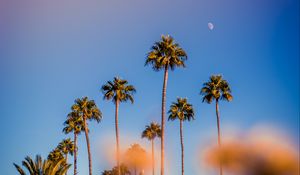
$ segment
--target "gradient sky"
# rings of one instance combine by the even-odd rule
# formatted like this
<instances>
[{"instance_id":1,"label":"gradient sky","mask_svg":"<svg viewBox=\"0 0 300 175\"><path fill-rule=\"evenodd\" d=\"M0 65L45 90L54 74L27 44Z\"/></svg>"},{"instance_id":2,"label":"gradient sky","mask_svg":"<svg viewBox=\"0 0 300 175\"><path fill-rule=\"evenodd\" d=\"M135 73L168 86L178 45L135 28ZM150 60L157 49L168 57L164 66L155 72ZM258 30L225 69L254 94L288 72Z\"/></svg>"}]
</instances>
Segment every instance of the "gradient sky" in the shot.
<instances>
[{"instance_id":1,"label":"gradient sky","mask_svg":"<svg viewBox=\"0 0 300 175\"><path fill-rule=\"evenodd\" d=\"M149 150L149 142L140 139L140 133L150 121L160 121L161 93L163 72L155 72L149 67L144 67L145 57L152 44L160 38L161 34L170 34L186 51L189 57L186 68L170 72L167 94L167 107L178 97L186 97L194 105L197 120L184 124L186 157L185 162L187 175L198 174L196 156L202 145L217 137L214 105L202 104L199 92L203 82L207 81L211 74L222 74L232 87L234 99L231 103L222 102L220 106L222 131L224 135L235 129L245 131L262 124L278 128L288 134L298 146L299 144L299 0L229 0L225 1L211 0L174 0L170 1L162 0L143 1L139 0L108 1L100 0L54 0L50 1L30 0L18 1L0 0L0 95L1 127L0 174L17 174L12 162L20 164L26 155L34 156L40 154L45 157L65 136L62 132L63 123L75 98L87 96L95 100L103 114L103 120L100 124L90 123L90 134L93 157L93 171L95 175L111 167L104 154L107 145L114 144L114 107L111 102L103 101L100 86L117 75L126 79L136 87L135 104L120 104L120 128L121 142L125 148L136 141ZM179 122L168 122L166 128L166 154L168 161L167 175L178 175L180 170ZM79 140L79 175L87 174L88 168L86 145L82 134ZM214 23L215 29L210 31L207 26L208 21ZM210 174L202 169L202 174Z\"/></svg>"}]
</instances>

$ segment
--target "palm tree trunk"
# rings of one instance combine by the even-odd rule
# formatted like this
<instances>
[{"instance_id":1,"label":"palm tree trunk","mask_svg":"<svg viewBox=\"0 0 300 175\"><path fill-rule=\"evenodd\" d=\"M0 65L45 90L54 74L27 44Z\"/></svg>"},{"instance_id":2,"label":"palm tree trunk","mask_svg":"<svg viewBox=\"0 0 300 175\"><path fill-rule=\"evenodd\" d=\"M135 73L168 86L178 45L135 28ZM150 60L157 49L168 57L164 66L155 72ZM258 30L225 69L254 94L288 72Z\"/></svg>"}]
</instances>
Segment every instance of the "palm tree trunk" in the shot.
<instances>
[{"instance_id":1,"label":"palm tree trunk","mask_svg":"<svg viewBox=\"0 0 300 175\"><path fill-rule=\"evenodd\" d=\"M68 163L68 152L65 156L65 159L67 165ZM66 175L67 175L67 170L65 174Z\"/></svg>"},{"instance_id":2,"label":"palm tree trunk","mask_svg":"<svg viewBox=\"0 0 300 175\"><path fill-rule=\"evenodd\" d=\"M74 148L75 146L74 151L74 175L78 174L77 173L77 135L78 134L74 133Z\"/></svg>"},{"instance_id":3,"label":"palm tree trunk","mask_svg":"<svg viewBox=\"0 0 300 175\"><path fill-rule=\"evenodd\" d=\"M166 96L166 92L168 77L168 67L166 64L164 74L164 79L162 93L162 111L161 128L161 175L164 175L164 137L165 133L164 135L165 125L165 112Z\"/></svg>"},{"instance_id":4,"label":"palm tree trunk","mask_svg":"<svg viewBox=\"0 0 300 175\"><path fill-rule=\"evenodd\" d=\"M120 164L120 159L119 144L119 134L118 121L118 117L119 105L119 101L117 100L115 104L116 105L115 108L115 124L116 140L116 146L117 156L116 154L117 158L117 163L118 171L118 175L121 175Z\"/></svg>"},{"instance_id":5,"label":"palm tree trunk","mask_svg":"<svg viewBox=\"0 0 300 175\"><path fill-rule=\"evenodd\" d=\"M89 169L89 175L92 175L92 162L90 149L90 145L88 133L88 127L85 116L84 119L85 133L87 146L88 154Z\"/></svg>"},{"instance_id":6,"label":"palm tree trunk","mask_svg":"<svg viewBox=\"0 0 300 175\"><path fill-rule=\"evenodd\" d=\"M180 133L181 147L181 161L182 171L182 175L184 175L184 150L183 135L183 122L184 121L180 120Z\"/></svg>"},{"instance_id":7,"label":"palm tree trunk","mask_svg":"<svg viewBox=\"0 0 300 175\"><path fill-rule=\"evenodd\" d=\"M216 110L217 122L218 136L218 145L220 149L221 147L221 142L220 127L220 120L219 111L218 98L216 101ZM220 167L219 171L220 175L224 174L223 173L222 168L222 163L220 159Z\"/></svg>"},{"instance_id":8,"label":"palm tree trunk","mask_svg":"<svg viewBox=\"0 0 300 175\"><path fill-rule=\"evenodd\" d=\"M156 174L155 173L155 169L154 158L154 139L151 140L152 150L152 175Z\"/></svg>"}]
</instances>

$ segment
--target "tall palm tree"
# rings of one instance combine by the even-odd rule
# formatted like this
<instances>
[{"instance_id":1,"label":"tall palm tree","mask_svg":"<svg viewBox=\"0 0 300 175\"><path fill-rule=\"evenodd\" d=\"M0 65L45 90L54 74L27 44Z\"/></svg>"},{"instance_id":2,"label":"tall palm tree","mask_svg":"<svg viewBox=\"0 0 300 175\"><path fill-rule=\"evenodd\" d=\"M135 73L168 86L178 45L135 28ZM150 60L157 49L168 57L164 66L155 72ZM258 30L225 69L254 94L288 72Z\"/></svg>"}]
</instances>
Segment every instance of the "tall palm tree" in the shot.
<instances>
[{"instance_id":1,"label":"tall palm tree","mask_svg":"<svg viewBox=\"0 0 300 175\"><path fill-rule=\"evenodd\" d=\"M71 165L65 163L63 159L57 162L54 162L50 160L42 160L42 157L39 155L37 155L35 159L36 160L34 160L28 156L26 157L24 161L22 161L22 165L26 168L29 173L29 175L64 175L67 171ZM14 163L15 168L16 168L20 175L26 175L25 170L23 169L18 165Z\"/></svg>"},{"instance_id":2,"label":"tall palm tree","mask_svg":"<svg viewBox=\"0 0 300 175\"><path fill-rule=\"evenodd\" d=\"M74 175L78 174L77 173L77 153L78 149L77 144L77 138L79 134L83 131L84 131L84 124L83 119L79 116L77 112L72 111L72 112L69 113L67 119L64 123L65 126L63 130L64 133L67 134L71 132L75 133L74 134Z\"/></svg>"},{"instance_id":3,"label":"tall palm tree","mask_svg":"<svg viewBox=\"0 0 300 175\"><path fill-rule=\"evenodd\" d=\"M155 169L154 165L155 167L154 156L154 140L156 137L160 137L161 135L161 129L159 124L154 122L150 123L150 125L147 125L145 129L142 133L141 137L143 138L147 138L150 142L151 140L152 152L152 174L154 175L155 173Z\"/></svg>"},{"instance_id":4,"label":"tall palm tree","mask_svg":"<svg viewBox=\"0 0 300 175\"><path fill-rule=\"evenodd\" d=\"M95 120L99 123L100 122L102 118L102 114L101 112L93 100L89 100L88 97L84 97L80 99L79 98L75 100L75 104L72 106L72 110L75 112L77 112L80 117L82 117L84 125L86 140L88 152L89 170L89 175L92 175L92 160L90 148L90 143L88 134L89 132L87 121L88 120Z\"/></svg>"},{"instance_id":5,"label":"tall palm tree","mask_svg":"<svg viewBox=\"0 0 300 175\"><path fill-rule=\"evenodd\" d=\"M192 105L188 103L186 98L177 98L177 102L173 102L171 106L170 105L170 110L168 111L169 115L169 117L168 119L173 121L177 119L179 119L180 123L180 132L181 150L181 163L182 169L181 174L184 175L184 152L183 133L183 121L189 120L187 121L194 119L194 112L193 107Z\"/></svg>"},{"instance_id":6,"label":"tall palm tree","mask_svg":"<svg viewBox=\"0 0 300 175\"><path fill-rule=\"evenodd\" d=\"M221 143L220 124L219 105L219 100L225 100L229 102L230 101L234 98L233 97L231 94L231 90L229 85L227 81L223 79L221 75L211 75L209 81L204 83L200 93L203 97L202 103L203 102L207 102L205 103L211 104L215 99L216 103L216 107L215 105L216 111L217 120L218 138L218 143L219 147L221 147ZM223 174L222 169L222 165L220 161L220 175L222 175Z\"/></svg>"},{"instance_id":7,"label":"tall palm tree","mask_svg":"<svg viewBox=\"0 0 300 175\"><path fill-rule=\"evenodd\" d=\"M155 71L164 70L164 78L162 92L162 107L161 130L162 131L161 138L161 175L164 175L164 152L165 120L165 113L166 93L168 77L168 71L169 69L173 70L177 67L185 67L185 62L187 59L187 55L185 51L176 43L172 37L168 35L166 36L162 35L161 39L163 39L161 41L157 42L155 42L147 56L146 60L145 65L151 65L152 67Z\"/></svg>"},{"instance_id":8,"label":"tall palm tree","mask_svg":"<svg viewBox=\"0 0 300 175\"><path fill-rule=\"evenodd\" d=\"M57 148L64 154L66 162L68 162L68 154L73 155L75 148L74 142L69 138L67 139L65 139L60 142Z\"/></svg>"},{"instance_id":9,"label":"tall palm tree","mask_svg":"<svg viewBox=\"0 0 300 175\"><path fill-rule=\"evenodd\" d=\"M107 100L112 100L115 105L115 122L116 142L117 162L118 171L118 175L120 175L120 161L119 142L119 138L118 119L119 103L121 102L125 102L129 100L132 104L134 102L133 95L136 91L133 85L128 85L128 81L127 80L123 80L117 77L114 77L113 81L108 81L107 84L103 85L101 89L104 95L104 99Z\"/></svg>"}]
</instances>

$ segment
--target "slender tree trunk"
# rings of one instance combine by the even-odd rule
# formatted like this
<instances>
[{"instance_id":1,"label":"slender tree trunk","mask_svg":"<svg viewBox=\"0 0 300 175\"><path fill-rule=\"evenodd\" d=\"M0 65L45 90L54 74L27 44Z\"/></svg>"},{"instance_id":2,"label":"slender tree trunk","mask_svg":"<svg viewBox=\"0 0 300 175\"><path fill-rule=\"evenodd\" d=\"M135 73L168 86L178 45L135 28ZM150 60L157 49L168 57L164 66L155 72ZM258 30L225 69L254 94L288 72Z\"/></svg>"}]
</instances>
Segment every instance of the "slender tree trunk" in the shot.
<instances>
[{"instance_id":1,"label":"slender tree trunk","mask_svg":"<svg viewBox=\"0 0 300 175\"><path fill-rule=\"evenodd\" d=\"M89 168L89 175L92 175L92 160L91 156L90 145L88 133L88 127L85 116L84 119L85 133L87 146L88 154Z\"/></svg>"},{"instance_id":2,"label":"slender tree trunk","mask_svg":"<svg viewBox=\"0 0 300 175\"><path fill-rule=\"evenodd\" d=\"M218 145L220 149L221 147L221 142L220 127L220 120L219 111L218 98L216 101L216 110L217 122L218 136ZM224 174L223 173L222 168L222 163L220 159L220 167L219 171L220 175Z\"/></svg>"},{"instance_id":3,"label":"slender tree trunk","mask_svg":"<svg viewBox=\"0 0 300 175\"><path fill-rule=\"evenodd\" d=\"M67 165L68 163L68 152L65 156L65 159ZM65 174L66 175L67 175L67 170Z\"/></svg>"},{"instance_id":4,"label":"slender tree trunk","mask_svg":"<svg viewBox=\"0 0 300 175\"><path fill-rule=\"evenodd\" d=\"M119 144L119 134L118 121L118 117L119 105L119 101L117 100L115 104L116 105L115 108L115 124L116 140L116 148L117 156L116 154L117 158L117 163L118 171L118 175L121 175L120 164L120 159Z\"/></svg>"},{"instance_id":5,"label":"slender tree trunk","mask_svg":"<svg viewBox=\"0 0 300 175\"><path fill-rule=\"evenodd\" d=\"M151 140L152 150L152 175L155 175L155 169L154 156L154 139Z\"/></svg>"},{"instance_id":6,"label":"slender tree trunk","mask_svg":"<svg viewBox=\"0 0 300 175\"><path fill-rule=\"evenodd\" d=\"M74 175L78 174L77 173L77 135L78 134L74 133L74 148L75 146L74 151Z\"/></svg>"},{"instance_id":7,"label":"slender tree trunk","mask_svg":"<svg viewBox=\"0 0 300 175\"><path fill-rule=\"evenodd\" d=\"M166 96L166 92L168 77L168 67L166 64L164 74L164 79L162 93L162 110L161 127L161 175L164 175L164 140L165 132L164 134L165 128L165 112Z\"/></svg>"},{"instance_id":8,"label":"slender tree trunk","mask_svg":"<svg viewBox=\"0 0 300 175\"><path fill-rule=\"evenodd\" d=\"M181 147L181 159L182 173L180 174L184 175L184 150L183 135L183 122L184 121L180 120L180 133Z\"/></svg>"}]
</instances>

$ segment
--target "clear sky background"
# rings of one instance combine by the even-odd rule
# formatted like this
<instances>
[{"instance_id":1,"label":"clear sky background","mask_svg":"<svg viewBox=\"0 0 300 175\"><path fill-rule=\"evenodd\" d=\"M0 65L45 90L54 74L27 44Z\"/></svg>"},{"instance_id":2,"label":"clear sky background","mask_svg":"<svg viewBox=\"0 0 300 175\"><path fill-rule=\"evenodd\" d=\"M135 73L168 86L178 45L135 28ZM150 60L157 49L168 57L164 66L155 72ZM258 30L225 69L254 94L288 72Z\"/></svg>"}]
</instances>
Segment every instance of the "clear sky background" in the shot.
<instances>
[{"instance_id":1,"label":"clear sky background","mask_svg":"<svg viewBox=\"0 0 300 175\"><path fill-rule=\"evenodd\" d=\"M199 90L211 74L222 74L232 87L234 99L231 103L223 102L220 105L222 131L224 135L235 129L245 131L262 124L279 128L292 138L295 143L299 146L299 0L229 0L225 1L211 0L168 0L125 0L121 1L111 0L54 0L50 1L30 0L18 1L0 0L0 97L1 125L0 174L17 174L12 162L20 164L26 155L34 156L39 153L44 157L66 136L62 133L63 123L75 98L86 96L95 100L103 114L103 120L100 124L90 123L90 133L93 161L93 171L95 175L112 166L106 159L104 151L111 143L114 150L114 106L112 102L104 101L100 89L103 84L115 76L119 76L126 79L137 88L134 104L120 104L120 135L123 148L127 148L131 143L138 142L149 151L149 142L140 139L140 133L150 121L160 121L161 93L163 72L155 72L149 67L144 67L146 54L154 42L160 40L161 34L170 34L186 51L189 57L186 68L170 72L167 94L167 107L178 97L186 97L194 105L197 120L184 124L186 157L185 162L187 175L200 174L197 158L201 146L217 137L214 105L202 104ZM179 122L167 122L166 131L166 154L168 161L167 175L178 175L180 170ZM79 174L84 175L88 173L87 151L83 134L79 140ZM214 23L215 29L210 31L207 26L208 21ZM205 170L201 169L202 174L210 174Z\"/></svg>"}]
</instances>

